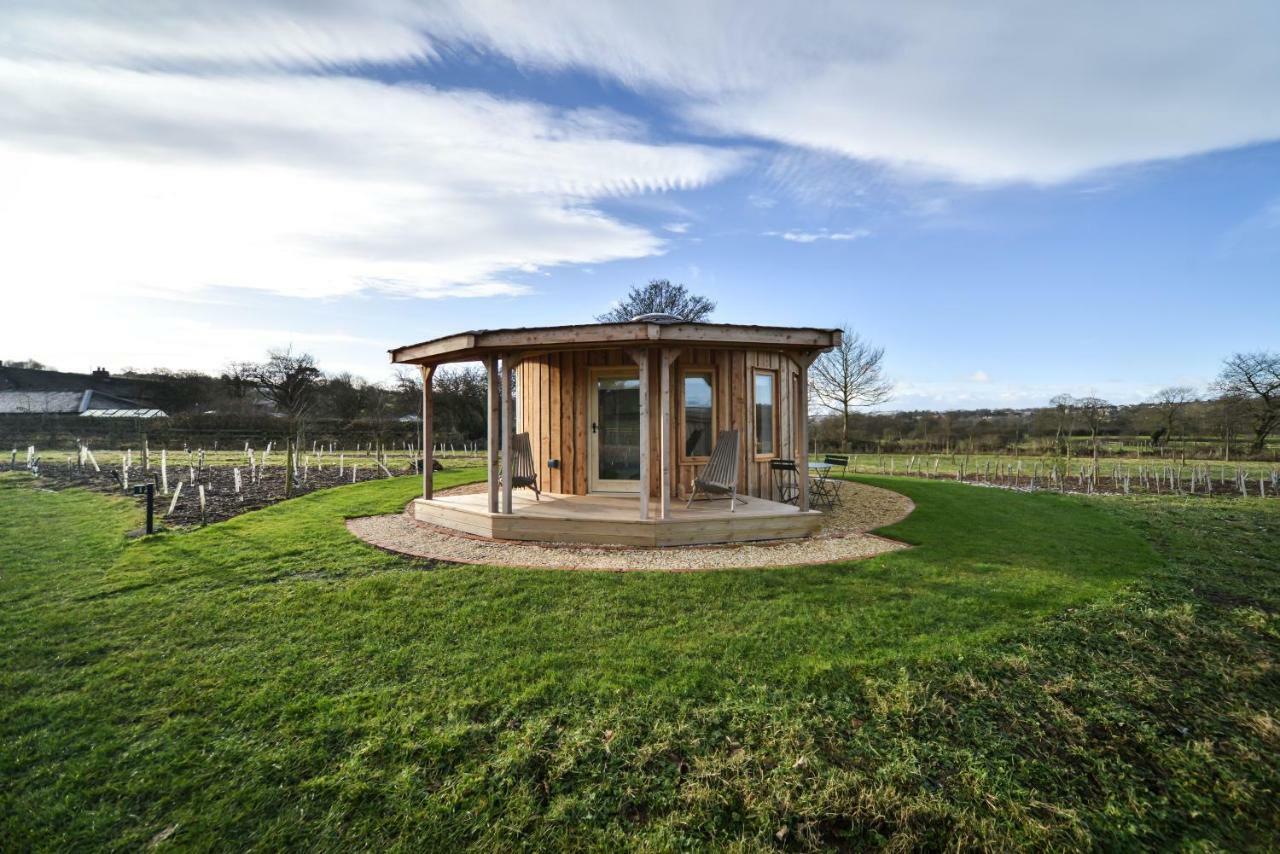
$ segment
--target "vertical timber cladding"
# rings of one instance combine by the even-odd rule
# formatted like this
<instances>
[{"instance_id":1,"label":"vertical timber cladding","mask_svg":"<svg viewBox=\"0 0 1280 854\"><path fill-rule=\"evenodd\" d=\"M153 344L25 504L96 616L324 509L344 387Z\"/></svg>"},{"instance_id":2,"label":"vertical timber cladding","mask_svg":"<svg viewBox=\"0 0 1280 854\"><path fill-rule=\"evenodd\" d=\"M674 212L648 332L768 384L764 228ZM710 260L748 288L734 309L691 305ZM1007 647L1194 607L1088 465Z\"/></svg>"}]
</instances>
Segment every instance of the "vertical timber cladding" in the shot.
<instances>
[{"instance_id":1,"label":"vertical timber cladding","mask_svg":"<svg viewBox=\"0 0 1280 854\"><path fill-rule=\"evenodd\" d=\"M673 497L687 496L693 479L705 461L684 459L683 371L706 369L713 374L714 430L738 429L740 437L740 490L746 495L772 497L772 481L768 458L755 458L754 371L758 369L776 371L775 406L777 457L793 458L793 419L797 371L793 363L779 352L737 349L683 348L671 371L672 407ZM518 432L529 432L535 467L543 488L552 493L587 495L588 489L589 400L594 391L592 368L629 367L635 364L622 349L552 353L527 358L517 366ZM659 495L661 468L660 352L656 348L650 352L650 496ZM559 460L557 469L547 467L550 459Z\"/></svg>"}]
</instances>

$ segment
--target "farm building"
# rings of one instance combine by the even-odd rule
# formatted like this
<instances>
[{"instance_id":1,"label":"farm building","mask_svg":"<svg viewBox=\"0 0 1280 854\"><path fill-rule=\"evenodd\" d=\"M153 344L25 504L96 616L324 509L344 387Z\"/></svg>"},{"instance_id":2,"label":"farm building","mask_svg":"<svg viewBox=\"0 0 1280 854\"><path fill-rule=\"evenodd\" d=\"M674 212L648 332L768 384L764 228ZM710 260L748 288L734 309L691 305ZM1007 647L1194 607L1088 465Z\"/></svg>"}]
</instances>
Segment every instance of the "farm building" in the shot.
<instances>
[{"instance_id":1,"label":"farm building","mask_svg":"<svg viewBox=\"0 0 1280 854\"><path fill-rule=\"evenodd\" d=\"M0 416L13 415L77 415L87 417L108 417L145 418L164 417L165 413L158 409L141 407L136 402L91 389L73 391L23 390L0 390Z\"/></svg>"},{"instance_id":2,"label":"farm building","mask_svg":"<svg viewBox=\"0 0 1280 854\"><path fill-rule=\"evenodd\" d=\"M431 435L430 379L438 365L481 360L488 371L488 487L485 494L435 497L428 477L413 512L420 521L494 538L632 545L666 545L771 539L809 535L818 529L822 515L810 508L806 466L808 369L814 358L840 343L840 330L683 322L667 315L649 315L624 323L469 331L391 350L393 363L419 365L424 375L424 438ZM779 495L777 470L792 464L793 486Z\"/></svg>"}]
</instances>

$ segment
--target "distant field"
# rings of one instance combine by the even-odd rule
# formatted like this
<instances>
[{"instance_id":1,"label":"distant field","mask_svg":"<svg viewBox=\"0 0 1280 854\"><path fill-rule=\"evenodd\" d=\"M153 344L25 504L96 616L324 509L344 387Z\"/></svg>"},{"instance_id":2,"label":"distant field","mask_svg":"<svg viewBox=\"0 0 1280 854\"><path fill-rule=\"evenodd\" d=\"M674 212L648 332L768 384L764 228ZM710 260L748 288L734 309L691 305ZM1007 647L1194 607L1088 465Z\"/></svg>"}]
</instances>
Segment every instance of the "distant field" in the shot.
<instances>
[{"instance_id":1,"label":"distant field","mask_svg":"<svg viewBox=\"0 0 1280 854\"><path fill-rule=\"evenodd\" d=\"M1016 467L1021 463L1021 474L1024 478L1030 475L1038 461L1044 471L1055 464L1062 468L1066 462L1066 458L1028 454L962 454L850 454L850 474L905 474L908 463L912 463L912 473L923 471L929 474L954 477L963 465L967 474L1001 470L1010 465ZM1215 479L1224 475L1229 481L1236 469L1247 471L1250 477L1268 476L1274 471L1280 471L1280 462L1264 461L1223 462L1188 459L1183 466L1180 456L1170 454L1164 457L1145 455L1108 456L1099 458L1099 475L1110 478L1127 469L1132 473L1140 466L1149 468L1182 467L1184 471L1194 466L1208 469ZM1088 454L1072 455L1070 463L1073 476L1080 466L1092 466L1092 457ZM824 454L814 454L813 459L821 459Z\"/></svg>"}]
</instances>

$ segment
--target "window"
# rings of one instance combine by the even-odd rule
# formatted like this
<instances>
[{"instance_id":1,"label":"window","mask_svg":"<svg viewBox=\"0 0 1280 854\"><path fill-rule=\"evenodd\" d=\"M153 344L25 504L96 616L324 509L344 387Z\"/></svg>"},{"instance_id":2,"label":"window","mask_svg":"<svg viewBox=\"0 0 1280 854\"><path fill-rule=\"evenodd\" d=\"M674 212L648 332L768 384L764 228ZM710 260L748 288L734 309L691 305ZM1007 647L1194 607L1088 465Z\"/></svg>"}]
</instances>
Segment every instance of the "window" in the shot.
<instances>
[{"instance_id":1,"label":"window","mask_svg":"<svg viewBox=\"0 0 1280 854\"><path fill-rule=\"evenodd\" d=\"M756 371L754 375L755 453L756 457L769 457L776 453L775 441L776 413L775 401L776 387L776 374L771 371Z\"/></svg>"},{"instance_id":2,"label":"window","mask_svg":"<svg viewBox=\"0 0 1280 854\"><path fill-rule=\"evenodd\" d=\"M705 372L688 372L684 374L682 392L684 441L682 454L687 458L704 458L710 456L713 440L714 421L713 412L713 384L711 371Z\"/></svg>"}]
</instances>

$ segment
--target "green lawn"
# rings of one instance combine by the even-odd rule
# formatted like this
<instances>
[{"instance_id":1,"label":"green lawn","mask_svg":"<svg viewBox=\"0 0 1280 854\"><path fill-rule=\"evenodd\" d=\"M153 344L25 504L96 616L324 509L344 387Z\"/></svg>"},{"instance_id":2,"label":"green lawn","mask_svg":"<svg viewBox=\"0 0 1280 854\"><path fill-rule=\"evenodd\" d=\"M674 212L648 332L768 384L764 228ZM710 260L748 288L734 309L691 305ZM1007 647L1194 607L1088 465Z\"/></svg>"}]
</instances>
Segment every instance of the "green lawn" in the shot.
<instances>
[{"instance_id":1,"label":"green lawn","mask_svg":"<svg viewBox=\"0 0 1280 854\"><path fill-rule=\"evenodd\" d=\"M1278 623L1280 518L1276 503L1253 500L1099 499L981 489L946 482L865 478L909 494L918 511L885 533L918 547L850 565L696 574L607 574L432 566L376 551L348 536L342 517L397 510L416 490L413 477L325 490L200 530L126 543L122 533L140 522L134 506L99 494L37 491L20 475L0 477L0 849L136 848L151 841L193 848L573 847L842 846L1266 847L1280 844ZM442 486L477 477L476 471L438 475Z\"/></svg>"}]
</instances>

